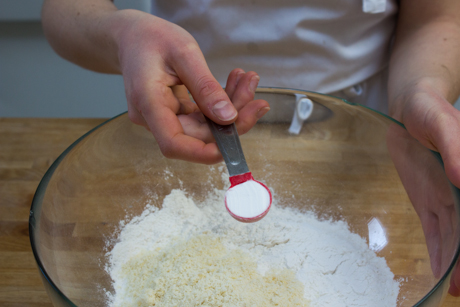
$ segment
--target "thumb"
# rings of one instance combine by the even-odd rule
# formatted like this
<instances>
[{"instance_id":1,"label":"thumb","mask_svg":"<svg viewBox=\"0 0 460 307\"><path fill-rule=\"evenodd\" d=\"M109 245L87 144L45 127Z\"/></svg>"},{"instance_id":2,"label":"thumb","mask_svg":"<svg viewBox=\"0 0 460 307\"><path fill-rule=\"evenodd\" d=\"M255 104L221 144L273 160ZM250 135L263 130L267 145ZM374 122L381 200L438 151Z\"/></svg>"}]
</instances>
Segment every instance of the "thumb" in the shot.
<instances>
[{"instance_id":1,"label":"thumb","mask_svg":"<svg viewBox=\"0 0 460 307\"><path fill-rule=\"evenodd\" d=\"M441 155L444 163L446 174L449 179L456 187L460 187L460 163L459 159L460 155L460 140L458 136L460 135L460 113L455 109L450 112L445 112L438 116L437 117L437 124L432 127L431 142L439 152Z\"/></svg>"},{"instance_id":2,"label":"thumb","mask_svg":"<svg viewBox=\"0 0 460 307\"><path fill-rule=\"evenodd\" d=\"M436 92L419 93L411 102L404 117L403 122L410 134L426 147L440 153L442 157L447 177L455 186L460 187L460 137L460 112L446 100L443 96Z\"/></svg>"},{"instance_id":3,"label":"thumb","mask_svg":"<svg viewBox=\"0 0 460 307\"><path fill-rule=\"evenodd\" d=\"M190 92L202 113L216 123L226 125L235 121L238 114L230 99L224 90L211 73L200 49L197 47L195 48L189 48L187 56L176 59L174 63L174 69L180 79Z\"/></svg>"}]
</instances>

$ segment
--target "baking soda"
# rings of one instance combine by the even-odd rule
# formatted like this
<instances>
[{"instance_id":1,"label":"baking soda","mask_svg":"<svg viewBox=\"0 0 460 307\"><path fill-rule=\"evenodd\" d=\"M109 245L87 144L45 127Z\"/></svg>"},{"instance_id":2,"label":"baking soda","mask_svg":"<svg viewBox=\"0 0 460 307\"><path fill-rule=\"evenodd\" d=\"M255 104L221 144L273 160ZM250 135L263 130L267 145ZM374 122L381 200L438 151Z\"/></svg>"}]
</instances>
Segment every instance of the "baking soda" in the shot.
<instances>
[{"instance_id":1,"label":"baking soda","mask_svg":"<svg viewBox=\"0 0 460 307\"><path fill-rule=\"evenodd\" d=\"M244 218L253 218L258 216L265 212L270 207L270 193L265 186L254 180L249 180L230 188L226 193L225 199L227 208L233 215Z\"/></svg>"},{"instance_id":2,"label":"baking soda","mask_svg":"<svg viewBox=\"0 0 460 307\"><path fill-rule=\"evenodd\" d=\"M114 293L108 294L109 305L130 305L126 302L133 301L127 288L140 289L144 286L143 282L153 275L162 273L149 274L138 266L128 266L133 261L146 264L161 253L164 260L180 267L182 261L170 250L173 246L179 248L203 235L218 239L228 253L237 252L245 255L256 264L255 272L261 276L278 272L290 272L303 286L303 299L313 307L367 306L382 307L396 306L399 289L399 284L388 267L384 258L379 257L366 245L366 240L351 232L345 221L319 220L314 213L304 213L288 208L282 208L274 202L268 215L260 221L252 224L240 223L229 216L223 205L225 192L220 190L211 193L203 203L196 203L181 190L173 190L170 195L166 196L161 210L151 205L147 205L145 211L139 216L124 224L118 238L118 242L108 254L107 270L113 280ZM165 293L158 289L149 289L148 285L139 295L145 298L152 298L153 293ZM197 274L196 269L190 268L190 272L185 269L179 270L184 276ZM217 291L213 289L209 297L226 295L226 291ZM244 303L235 303L231 301L219 306L245 306ZM139 279L134 283L129 280L133 275L128 274L132 269ZM203 278L213 266L200 269ZM221 285L226 289L234 289L227 285ZM191 304L178 306L195 306L200 304ZM289 306L279 301L279 306ZM215 305L202 303L207 306Z\"/></svg>"}]
</instances>

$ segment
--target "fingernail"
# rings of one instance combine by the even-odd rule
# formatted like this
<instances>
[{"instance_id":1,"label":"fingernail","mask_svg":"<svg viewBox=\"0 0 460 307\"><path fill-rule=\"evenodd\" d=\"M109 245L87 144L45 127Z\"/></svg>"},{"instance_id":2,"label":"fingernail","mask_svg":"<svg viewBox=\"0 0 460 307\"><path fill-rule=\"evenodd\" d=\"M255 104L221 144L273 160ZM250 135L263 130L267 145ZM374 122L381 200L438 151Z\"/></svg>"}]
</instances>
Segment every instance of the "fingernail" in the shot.
<instances>
[{"instance_id":1,"label":"fingernail","mask_svg":"<svg viewBox=\"0 0 460 307\"><path fill-rule=\"evenodd\" d=\"M258 119L259 119L265 115L270 109L270 107L265 107L261 109L260 109L257 114L258 115L256 115Z\"/></svg>"},{"instance_id":2,"label":"fingernail","mask_svg":"<svg viewBox=\"0 0 460 307\"><path fill-rule=\"evenodd\" d=\"M260 79L261 78L257 75L255 76L253 76L250 81L249 87L252 92L255 92Z\"/></svg>"},{"instance_id":3,"label":"fingernail","mask_svg":"<svg viewBox=\"0 0 460 307\"><path fill-rule=\"evenodd\" d=\"M239 71L241 72L238 72L236 77L235 84L238 84L239 81L244 74L244 71Z\"/></svg>"},{"instance_id":4,"label":"fingernail","mask_svg":"<svg viewBox=\"0 0 460 307\"><path fill-rule=\"evenodd\" d=\"M217 103L216 103L212 109L212 112L221 120L226 121L234 119L237 115L237 111L236 110L230 102L226 101L221 101Z\"/></svg>"}]
</instances>

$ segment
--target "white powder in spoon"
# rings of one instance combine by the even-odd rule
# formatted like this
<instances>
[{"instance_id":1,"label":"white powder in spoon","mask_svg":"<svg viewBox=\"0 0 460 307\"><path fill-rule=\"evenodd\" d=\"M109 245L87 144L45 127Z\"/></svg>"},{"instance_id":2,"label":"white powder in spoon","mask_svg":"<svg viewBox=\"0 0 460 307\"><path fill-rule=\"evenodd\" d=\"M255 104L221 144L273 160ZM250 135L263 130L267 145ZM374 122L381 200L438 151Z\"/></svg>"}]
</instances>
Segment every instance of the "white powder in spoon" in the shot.
<instances>
[{"instance_id":1,"label":"white powder in spoon","mask_svg":"<svg viewBox=\"0 0 460 307\"><path fill-rule=\"evenodd\" d=\"M228 210L234 215L244 218L253 218L258 216L265 212L270 207L270 194L266 187L254 180L249 180L232 187L226 192L225 201Z\"/></svg>"},{"instance_id":2,"label":"white powder in spoon","mask_svg":"<svg viewBox=\"0 0 460 307\"><path fill-rule=\"evenodd\" d=\"M247 224L236 221L227 213L223 205L224 191L217 191L209 196L204 203L196 204L180 190L174 190L164 200L161 210L149 204L141 215L122 225L119 241L108 254L108 264L106 269L112 278L115 292L107 295L109 305L129 306L127 302L133 301L126 289L130 287L126 267L134 259L143 263L149 260L142 255L160 251L167 251L171 244L179 239L188 241L202 234L216 236L228 250L237 250L245 252L257 265L257 272L263 276L274 270L291 270L304 286L304 297L312 307L368 306L381 307L396 306L399 289L399 284L388 267L384 258L378 257L367 245L365 240L356 234L351 233L346 223L342 221L318 220L313 213L301 213L292 209L279 207L274 202L268 215L258 223ZM149 277L148 273L137 267L132 267L139 283L133 286L141 288L141 283ZM229 302L226 306L245 306ZM147 297L153 292L148 290L143 295ZM184 269L181 278L189 274ZM168 252L163 255L168 259Z\"/></svg>"}]
</instances>

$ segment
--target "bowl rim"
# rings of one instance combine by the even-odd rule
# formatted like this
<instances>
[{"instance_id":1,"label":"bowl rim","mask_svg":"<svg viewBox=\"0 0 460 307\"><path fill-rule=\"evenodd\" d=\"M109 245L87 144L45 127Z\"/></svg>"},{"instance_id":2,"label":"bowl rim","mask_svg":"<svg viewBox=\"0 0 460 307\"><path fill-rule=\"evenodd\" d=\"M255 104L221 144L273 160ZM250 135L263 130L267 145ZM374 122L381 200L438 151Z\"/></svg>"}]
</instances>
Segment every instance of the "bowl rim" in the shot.
<instances>
[{"instance_id":1,"label":"bowl rim","mask_svg":"<svg viewBox=\"0 0 460 307\"><path fill-rule=\"evenodd\" d=\"M49 182L54 172L69 152L84 139L98 129L129 112L125 111L105 121L91 129L76 140L60 154L47 170L38 185L33 197L29 214L29 238L33 254L40 273L41 273L43 282L47 281L51 287L58 295L62 299L71 306L79 307L69 299L59 288L53 281L45 269L38 253L34 231L36 223L35 214L40 211L44 195ZM339 100L349 105L360 107L370 110L388 119L406 129L404 124L381 112L361 104L350 102L345 99L328 94L324 94L312 91L281 87L258 87L255 93L291 94L297 93L306 95L310 94L314 94L322 96L329 97ZM437 292L451 274L460 257L460 244L459 244L452 261L446 271L433 288L412 307L417 307L421 306L436 292ZM454 205L458 206L460 202L460 189L456 187L449 181L452 192L457 201ZM444 169L444 164L440 154L436 151L430 150L438 160Z\"/></svg>"}]
</instances>

